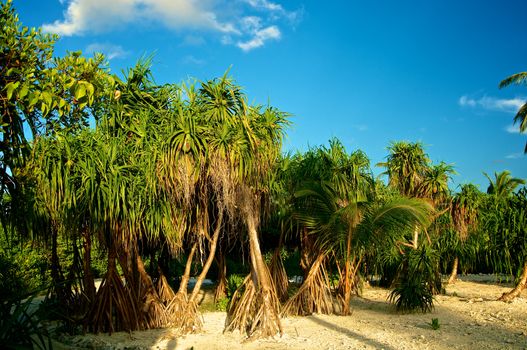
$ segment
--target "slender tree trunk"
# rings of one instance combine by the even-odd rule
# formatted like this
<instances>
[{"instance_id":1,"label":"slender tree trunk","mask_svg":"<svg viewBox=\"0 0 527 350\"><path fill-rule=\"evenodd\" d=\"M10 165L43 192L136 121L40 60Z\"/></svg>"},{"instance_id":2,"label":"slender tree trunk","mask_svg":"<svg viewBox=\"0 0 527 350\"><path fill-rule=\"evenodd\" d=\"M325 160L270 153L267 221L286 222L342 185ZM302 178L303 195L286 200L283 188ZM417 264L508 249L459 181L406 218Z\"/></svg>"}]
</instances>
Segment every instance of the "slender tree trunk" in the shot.
<instances>
[{"instance_id":1,"label":"slender tree trunk","mask_svg":"<svg viewBox=\"0 0 527 350\"><path fill-rule=\"evenodd\" d=\"M223 213L224 212L220 211L219 216L216 223L216 227L212 237L212 241L210 242L209 255L204 265L200 274L196 280L196 283L194 287L191 295L188 302L193 302L198 294L201 288L201 286L209 270L215 255L218 239L221 231L222 225Z\"/></svg>"},{"instance_id":2,"label":"slender tree trunk","mask_svg":"<svg viewBox=\"0 0 527 350\"><path fill-rule=\"evenodd\" d=\"M258 330L263 337L276 335L278 333L282 334L282 328L279 315L279 301L271 281L269 271L265 263L261 252L256 225L255 213L251 213L248 218L248 231L251 256L251 260L253 268L253 279L256 289L256 293L261 296L260 305L256 305L264 315L251 326L250 334Z\"/></svg>"},{"instance_id":3,"label":"slender tree trunk","mask_svg":"<svg viewBox=\"0 0 527 350\"><path fill-rule=\"evenodd\" d=\"M58 233L54 225L51 230L51 262L50 260L51 277L53 282L52 293L51 291L52 297L56 297L63 305L67 305L69 301L69 294L67 290L66 291L64 276L62 271L58 254Z\"/></svg>"},{"instance_id":4,"label":"slender tree trunk","mask_svg":"<svg viewBox=\"0 0 527 350\"><path fill-rule=\"evenodd\" d=\"M313 245L307 231L307 228L303 228L301 232L301 238L300 245L301 249L300 260L300 266L304 273L303 279L305 280L309 273L312 262L310 255L310 253L313 249L312 248Z\"/></svg>"},{"instance_id":5,"label":"slender tree trunk","mask_svg":"<svg viewBox=\"0 0 527 350\"><path fill-rule=\"evenodd\" d=\"M418 226L417 225L414 229L413 238L413 243L412 241L413 249L418 249L419 230Z\"/></svg>"},{"instance_id":6,"label":"slender tree trunk","mask_svg":"<svg viewBox=\"0 0 527 350\"><path fill-rule=\"evenodd\" d=\"M342 315L351 315L350 306L351 296L353 291L356 287L356 275L362 259L352 258L354 259L350 261L349 259L346 260L343 277L341 292L343 295L343 302Z\"/></svg>"},{"instance_id":7,"label":"slender tree trunk","mask_svg":"<svg viewBox=\"0 0 527 350\"><path fill-rule=\"evenodd\" d=\"M84 292L87 298L89 303L93 302L95 298L96 288L95 290L94 277L91 268L91 236L88 230L85 228L82 233L83 243L83 256L84 254L83 263L83 276Z\"/></svg>"},{"instance_id":8,"label":"slender tree trunk","mask_svg":"<svg viewBox=\"0 0 527 350\"><path fill-rule=\"evenodd\" d=\"M227 277L227 268L225 255L223 251L224 246L220 244L216 260L218 267L218 276L217 285L215 291L214 301L216 302L221 299L226 297Z\"/></svg>"},{"instance_id":9,"label":"slender tree trunk","mask_svg":"<svg viewBox=\"0 0 527 350\"><path fill-rule=\"evenodd\" d=\"M447 283L450 284L456 283L458 271L459 260L458 256L456 256L453 262L451 273Z\"/></svg>"},{"instance_id":10,"label":"slender tree trunk","mask_svg":"<svg viewBox=\"0 0 527 350\"><path fill-rule=\"evenodd\" d=\"M514 289L507 293L503 293L503 294L498 300L506 302L509 302L521 294L521 293L525 288L527 284L527 261L525 261L524 264L523 268L522 273L518 282Z\"/></svg>"},{"instance_id":11,"label":"slender tree trunk","mask_svg":"<svg viewBox=\"0 0 527 350\"><path fill-rule=\"evenodd\" d=\"M188 256L187 261L185 267L184 273L181 280L178 292L178 294L180 293L187 294L188 284L188 280L189 282L193 258L197 249L197 243L198 242L194 243Z\"/></svg>"}]
</instances>

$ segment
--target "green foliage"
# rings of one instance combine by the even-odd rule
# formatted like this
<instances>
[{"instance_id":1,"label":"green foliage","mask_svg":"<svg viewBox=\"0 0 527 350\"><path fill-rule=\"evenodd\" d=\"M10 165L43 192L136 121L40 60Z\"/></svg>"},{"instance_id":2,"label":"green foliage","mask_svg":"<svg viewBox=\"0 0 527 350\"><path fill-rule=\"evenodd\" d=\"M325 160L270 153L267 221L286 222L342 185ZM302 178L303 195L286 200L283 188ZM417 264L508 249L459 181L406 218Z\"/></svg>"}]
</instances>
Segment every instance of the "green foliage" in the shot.
<instances>
[{"instance_id":1,"label":"green foliage","mask_svg":"<svg viewBox=\"0 0 527 350\"><path fill-rule=\"evenodd\" d=\"M488 197L482 208L481 226L485 249L481 251L485 256L487 262L492 268L495 273L519 274L527 257L527 210L527 189L524 188L505 199L492 196Z\"/></svg>"},{"instance_id":2,"label":"green foliage","mask_svg":"<svg viewBox=\"0 0 527 350\"><path fill-rule=\"evenodd\" d=\"M19 295L28 293L35 290L41 290L45 288L49 285L49 274L47 273L48 261L44 250L36 245L27 242L23 243L8 243L4 234L0 232L0 300L4 300Z\"/></svg>"},{"instance_id":3,"label":"green foliage","mask_svg":"<svg viewBox=\"0 0 527 350\"><path fill-rule=\"evenodd\" d=\"M420 311L424 313L429 312L433 309L433 295L441 290L441 284L440 277L437 271L438 259L437 253L430 247L426 245L422 245L419 249L406 249L405 253L398 271L398 275L395 282L394 289L389 296L389 300L395 304L397 311L404 312L411 312Z\"/></svg>"},{"instance_id":4,"label":"green foliage","mask_svg":"<svg viewBox=\"0 0 527 350\"><path fill-rule=\"evenodd\" d=\"M245 277L241 275L236 274L232 274L227 278L227 282L226 293L227 297L230 301L232 297L236 291L243 283Z\"/></svg>"},{"instance_id":5,"label":"green foliage","mask_svg":"<svg viewBox=\"0 0 527 350\"><path fill-rule=\"evenodd\" d=\"M51 349L51 339L46 328L40 323L37 316L38 308L35 304L34 299L35 295L20 294L15 298L6 300L2 299L0 306L0 342L3 348L10 349Z\"/></svg>"},{"instance_id":6,"label":"green foliage","mask_svg":"<svg viewBox=\"0 0 527 350\"><path fill-rule=\"evenodd\" d=\"M527 85L527 72L521 72L512 75L506 78L500 82L499 87L501 88L506 87L512 85ZM514 124L519 124L519 129L521 133L525 133L527 130L527 102L525 102L519 109L514 118L513 121ZM527 153L527 142L525 147L524 152Z\"/></svg>"},{"instance_id":7,"label":"green foliage","mask_svg":"<svg viewBox=\"0 0 527 350\"><path fill-rule=\"evenodd\" d=\"M226 297L225 297L218 300L217 301L215 305L217 311L223 311L223 312L227 311L228 306L230 301L230 299Z\"/></svg>"},{"instance_id":8,"label":"green foliage","mask_svg":"<svg viewBox=\"0 0 527 350\"><path fill-rule=\"evenodd\" d=\"M438 318L432 318L431 323L432 324L430 324L433 330L437 330L440 329L440 323Z\"/></svg>"},{"instance_id":9,"label":"green foliage","mask_svg":"<svg viewBox=\"0 0 527 350\"><path fill-rule=\"evenodd\" d=\"M245 278L243 275L236 274L232 274L227 277L226 296L220 299L216 302L216 310L221 311L227 311L228 308L234 294L238 288L242 285ZM240 291L241 294L244 291Z\"/></svg>"}]
</instances>

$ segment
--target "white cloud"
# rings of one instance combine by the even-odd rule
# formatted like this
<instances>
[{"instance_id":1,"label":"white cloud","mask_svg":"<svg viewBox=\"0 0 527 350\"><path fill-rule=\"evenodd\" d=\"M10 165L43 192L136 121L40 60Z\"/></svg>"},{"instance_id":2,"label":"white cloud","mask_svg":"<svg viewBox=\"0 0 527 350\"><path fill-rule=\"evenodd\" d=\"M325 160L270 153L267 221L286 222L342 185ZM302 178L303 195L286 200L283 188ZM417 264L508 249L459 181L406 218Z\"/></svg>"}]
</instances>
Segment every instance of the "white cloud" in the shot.
<instances>
[{"instance_id":1,"label":"white cloud","mask_svg":"<svg viewBox=\"0 0 527 350\"><path fill-rule=\"evenodd\" d=\"M237 32L232 23L219 21L216 14L209 5L211 1L182 0L70 0L64 13L64 19L56 21L50 24L44 24L43 29L48 32L52 32L66 36L84 34L88 32L102 32L134 22L143 21L161 22L168 28L195 28L208 29L221 32L230 33Z\"/></svg>"},{"instance_id":2,"label":"white cloud","mask_svg":"<svg viewBox=\"0 0 527 350\"><path fill-rule=\"evenodd\" d=\"M238 42L237 46L246 52L264 45L266 41L271 40L277 40L281 38L281 33L277 26L271 26L260 30L256 30L253 36L250 40L246 41Z\"/></svg>"},{"instance_id":3,"label":"white cloud","mask_svg":"<svg viewBox=\"0 0 527 350\"><path fill-rule=\"evenodd\" d=\"M123 58L127 56L129 52L125 50L119 45L115 45L107 43L92 43L86 47L86 53L102 53L110 60L117 58Z\"/></svg>"},{"instance_id":4,"label":"white cloud","mask_svg":"<svg viewBox=\"0 0 527 350\"><path fill-rule=\"evenodd\" d=\"M522 153L512 153L514 154L510 154L505 157L505 158L510 159L516 159L521 158L525 155Z\"/></svg>"},{"instance_id":5,"label":"white cloud","mask_svg":"<svg viewBox=\"0 0 527 350\"><path fill-rule=\"evenodd\" d=\"M270 13L272 18L278 18L283 17L290 21L290 22L294 24L300 21L302 17L304 12L303 7L295 11L288 11L284 9L282 5L270 1L264 0L244 0L244 2L250 5L254 9Z\"/></svg>"},{"instance_id":6,"label":"white cloud","mask_svg":"<svg viewBox=\"0 0 527 350\"><path fill-rule=\"evenodd\" d=\"M519 97L508 99L503 99L492 97L486 96L476 99L464 95L460 97L458 102L460 106L467 107L477 108L481 108L487 110L499 111L503 112L512 113L516 113L521 106L526 103L526 99Z\"/></svg>"},{"instance_id":7,"label":"white cloud","mask_svg":"<svg viewBox=\"0 0 527 350\"><path fill-rule=\"evenodd\" d=\"M274 3L266 0L246 0L244 1L253 7L263 9L271 11L277 11L282 12L284 11L283 7L279 4Z\"/></svg>"},{"instance_id":8,"label":"white cloud","mask_svg":"<svg viewBox=\"0 0 527 350\"><path fill-rule=\"evenodd\" d=\"M125 28L132 25L137 26L145 25L153 27L160 25L169 29L182 31L182 45L203 45L205 41L203 32L215 33L217 40L226 45L234 45L245 51L264 46L267 41L280 39L282 35L281 27L286 25L292 28L299 22L302 16L303 9L296 11L287 11L281 4L267 0L241 0L232 2L227 0L70 0L61 0L66 9L63 14L63 18L43 25L44 31L51 32L67 36L97 34Z\"/></svg>"},{"instance_id":9,"label":"white cloud","mask_svg":"<svg viewBox=\"0 0 527 350\"><path fill-rule=\"evenodd\" d=\"M519 125L510 125L505 128L505 130L509 133L520 133Z\"/></svg>"}]
</instances>

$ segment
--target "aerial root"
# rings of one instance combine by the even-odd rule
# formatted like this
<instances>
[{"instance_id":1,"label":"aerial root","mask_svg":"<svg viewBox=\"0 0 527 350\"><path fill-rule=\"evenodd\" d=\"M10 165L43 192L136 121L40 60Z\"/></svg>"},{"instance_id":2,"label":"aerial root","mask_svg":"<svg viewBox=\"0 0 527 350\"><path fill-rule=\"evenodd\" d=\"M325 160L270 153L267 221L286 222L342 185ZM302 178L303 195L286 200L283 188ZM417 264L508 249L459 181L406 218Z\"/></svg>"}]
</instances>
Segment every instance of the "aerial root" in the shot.
<instances>
[{"instance_id":1,"label":"aerial root","mask_svg":"<svg viewBox=\"0 0 527 350\"><path fill-rule=\"evenodd\" d=\"M170 322L170 326L176 328L180 334L184 334L195 333L201 331L203 327L203 322L198 308L198 304L194 301L189 299L187 294L183 292L178 292L172 300L167 305L166 309Z\"/></svg>"},{"instance_id":2,"label":"aerial root","mask_svg":"<svg viewBox=\"0 0 527 350\"><path fill-rule=\"evenodd\" d=\"M250 275L245 278L243 283L235 293L229 307L228 314L224 331L236 331L244 332L248 335L248 339L254 339L274 336L283 333L279 317L279 301L276 293L272 290L261 288L258 292Z\"/></svg>"},{"instance_id":3,"label":"aerial root","mask_svg":"<svg viewBox=\"0 0 527 350\"><path fill-rule=\"evenodd\" d=\"M314 262L310 269L307 277L298 290L286 303L283 308L282 316L290 316L292 315L299 316L309 315L315 313L326 314L339 313L340 305L332 295L328 277L323 264L325 256L321 255Z\"/></svg>"}]
</instances>

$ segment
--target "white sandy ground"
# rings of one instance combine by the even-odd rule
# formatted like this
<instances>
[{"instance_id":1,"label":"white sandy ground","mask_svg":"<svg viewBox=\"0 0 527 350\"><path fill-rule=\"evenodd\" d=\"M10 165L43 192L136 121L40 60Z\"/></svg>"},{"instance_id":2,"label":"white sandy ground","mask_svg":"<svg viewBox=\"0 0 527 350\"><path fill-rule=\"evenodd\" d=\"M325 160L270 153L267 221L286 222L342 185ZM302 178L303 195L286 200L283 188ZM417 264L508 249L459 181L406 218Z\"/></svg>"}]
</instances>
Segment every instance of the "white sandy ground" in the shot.
<instances>
[{"instance_id":1,"label":"white sandy ground","mask_svg":"<svg viewBox=\"0 0 527 350\"><path fill-rule=\"evenodd\" d=\"M425 314L397 314L387 300L389 290L372 287L364 287L362 297L355 297L352 301L352 316L316 315L305 317L291 317L282 319L284 335L269 339L246 342L243 335L236 333L222 333L226 313L212 312L203 314L204 322L204 329L202 333L178 337L173 329L162 329L128 333L121 333L78 336L64 338L65 348L116 349L168 349L172 350L195 349L227 349L231 350L242 349L383 349L387 350L406 349L527 349L527 291L511 303L504 303L495 300L504 292L510 290L510 284L498 284L493 276L461 276L459 281L452 285L446 287L446 295L436 295L434 312ZM433 330L430 324L433 317L438 319L441 327L437 330Z\"/></svg>"}]
</instances>

